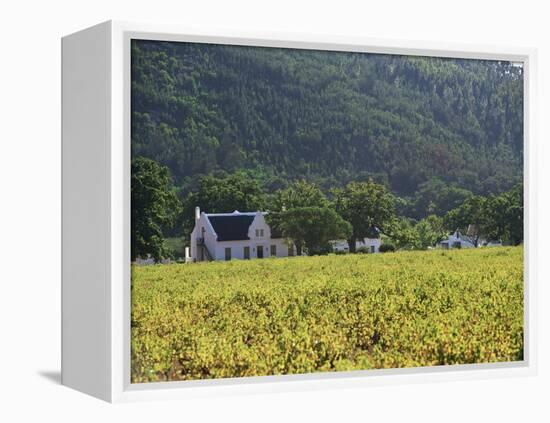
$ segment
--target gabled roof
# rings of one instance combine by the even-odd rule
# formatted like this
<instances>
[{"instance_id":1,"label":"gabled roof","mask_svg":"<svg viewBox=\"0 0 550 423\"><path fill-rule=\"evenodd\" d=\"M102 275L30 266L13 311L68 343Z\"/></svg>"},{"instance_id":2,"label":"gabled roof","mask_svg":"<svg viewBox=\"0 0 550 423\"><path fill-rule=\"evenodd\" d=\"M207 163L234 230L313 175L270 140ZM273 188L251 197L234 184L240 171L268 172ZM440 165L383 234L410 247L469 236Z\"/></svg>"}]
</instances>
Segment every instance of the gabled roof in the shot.
<instances>
[{"instance_id":1,"label":"gabled roof","mask_svg":"<svg viewBox=\"0 0 550 423\"><path fill-rule=\"evenodd\" d=\"M240 212L236 210L231 213L203 213L208 219L217 235L217 241L249 240L248 231L250 226L258 214L265 216L268 212ZM271 239L283 238L281 233L270 226L271 232Z\"/></svg>"},{"instance_id":2,"label":"gabled roof","mask_svg":"<svg viewBox=\"0 0 550 423\"><path fill-rule=\"evenodd\" d=\"M248 230L256 215L252 214L235 213L233 214L207 214L207 216L218 237L217 241L249 240L248 234Z\"/></svg>"},{"instance_id":3,"label":"gabled roof","mask_svg":"<svg viewBox=\"0 0 550 423\"><path fill-rule=\"evenodd\" d=\"M461 235L460 239L463 241L468 242L472 244L474 244L474 240L471 238L467 236L463 235Z\"/></svg>"},{"instance_id":4,"label":"gabled roof","mask_svg":"<svg viewBox=\"0 0 550 423\"><path fill-rule=\"evenodd\" d=\"M458 228L457 228L453 234L450 234L456 237L458 239L462 241L470 243L473 245L474 243L473 239L470 237L461 233Z\"/></svg>"}]
</instances>

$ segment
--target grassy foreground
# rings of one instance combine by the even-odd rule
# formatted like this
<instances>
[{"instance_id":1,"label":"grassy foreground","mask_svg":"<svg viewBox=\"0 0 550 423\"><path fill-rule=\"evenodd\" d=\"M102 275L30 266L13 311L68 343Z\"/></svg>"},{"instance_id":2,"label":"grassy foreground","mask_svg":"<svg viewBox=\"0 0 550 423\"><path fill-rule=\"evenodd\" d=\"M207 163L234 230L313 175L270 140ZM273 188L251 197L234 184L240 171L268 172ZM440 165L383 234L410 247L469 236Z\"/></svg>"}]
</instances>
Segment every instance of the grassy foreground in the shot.
<instances>
[{"instance_id":1,"label":"grassy foreground","mask_svg":"<svg viewBox=\"0 0 550 423\"><path fill-rule=\"evenodd\" d=\"M383 368L523 360L523 250L521 246L470 250L407 252L367 255L303 257L210 263L161 265L132 268L132 382L201 379Z\"/></svg>"}]
</instances>

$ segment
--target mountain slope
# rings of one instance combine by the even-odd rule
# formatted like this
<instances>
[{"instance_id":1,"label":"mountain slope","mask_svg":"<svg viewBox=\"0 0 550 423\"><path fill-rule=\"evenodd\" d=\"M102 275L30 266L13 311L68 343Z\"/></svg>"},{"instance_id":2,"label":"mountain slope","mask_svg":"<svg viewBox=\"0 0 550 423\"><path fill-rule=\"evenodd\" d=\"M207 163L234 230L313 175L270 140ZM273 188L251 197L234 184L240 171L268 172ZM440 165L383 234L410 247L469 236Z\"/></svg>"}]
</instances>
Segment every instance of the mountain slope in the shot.
<instances>
[{"instance_id":1,"label":"mountain slope","mask_svg":"<svg viewBox=\"0 0 550 423\"><path fill-rule=\"evenodd\" d=\"M184 193L192 188L198 176L212 172L245 169L266 181L266 189L281 186L294 179L305 178L319 183L324 189L371 177L387 184L398 195L411 196L427 181L437 178L448 184L482 194L503 192L522 180L523 142L523 69L508 62L482 61L284 49L275 49L134 40L132 46L132 155L151 158L169 167L177 183Z\"/></svg>"}]
</instances>

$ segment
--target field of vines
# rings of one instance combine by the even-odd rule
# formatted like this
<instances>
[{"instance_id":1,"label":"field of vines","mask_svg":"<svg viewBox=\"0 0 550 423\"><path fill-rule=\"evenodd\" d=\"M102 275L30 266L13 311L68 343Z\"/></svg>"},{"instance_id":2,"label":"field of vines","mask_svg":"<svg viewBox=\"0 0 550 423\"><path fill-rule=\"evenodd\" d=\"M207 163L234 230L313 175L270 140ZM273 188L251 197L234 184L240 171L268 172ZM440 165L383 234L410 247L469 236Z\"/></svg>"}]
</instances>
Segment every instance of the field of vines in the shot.
<instances>
[{"instance_id":1,"label":"field of vines","mask_svg":"<svg viewBox=\"0 0 550 423\"><path fill-rule=\"evenodd\" d=\"M136 266L132 267L132 379L134 383L154 381L206 379L265 375L509 361L523 360L523 247L498 247L466 250L337 255L207 263Z\"/></svg>"}]
</instances>

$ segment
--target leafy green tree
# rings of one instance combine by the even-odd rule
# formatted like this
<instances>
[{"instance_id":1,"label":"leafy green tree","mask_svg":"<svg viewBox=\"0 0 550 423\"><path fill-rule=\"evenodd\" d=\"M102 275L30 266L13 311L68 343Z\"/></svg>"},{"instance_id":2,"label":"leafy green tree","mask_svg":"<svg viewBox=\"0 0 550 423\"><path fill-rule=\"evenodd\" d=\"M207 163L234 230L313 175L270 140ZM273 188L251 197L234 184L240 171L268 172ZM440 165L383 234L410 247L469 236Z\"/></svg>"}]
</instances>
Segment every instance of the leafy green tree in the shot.
<instances>
[{"instance_id":1,"label":"leafy green tree","mask_svg":"<svg viewBox=\"0 0 550 423\"><path fill-rule=\"evenodd\" d=\"M277 190L272 197L269 206L270 212L267 216L267 221L270 226L276 230L282 231L282 226L283 212L298 208L312 207L325 208L329 206L329 202L325 195L315 184L302 180L297 180L285 189Z\"/></svg>"},{"instance_id":2,"label":"leafy green tree","mask_svg":"<svg viewBox=\"0 0 550 423\"><path fill-rule=\"evenodd\" d=\"M386 231L393 244L398 249L421 249L421 240L417 229L410 218L394 218L387 226Z\"/></svg>"},{"instance_id":3,"label":"leafy green tree","mask_svg":"<svg viewBox=\"0 0 550 423\"><path fill-rule=\"evenodd\" d=\"M438 178L432 178L419 186L419 190L415 194L415 200L409 215L414 218L420 219L431 214L441 216L453 209L461 205L465 200L473 195L470 191L464 189L453 185L449 186L445 182Z\"/></svg>"},{"instance_id":4,"label":"leafy green tree","mask_svg":"<svg viewBox=\"0 0 550 423\"><path fill-rule=\"evenodd\" d=\"M489 239L500 239L507 238L508 231L507 230L507 216L508 200L505 195L496 196L492 195L491 196L484 198L483 207L484 225L481 229L483 232L483 236Z\"/></svg>"},{"instance_id":5,"label":"leafy green tree","mask_svg":"<svg viewBox=\"0 0 550 423\"><path fill-rule=\"evenodd\" d=\"M523 195L523 187L521 183L510 190L499 195L491 195L487 197L477 196L469 198L460 206L445 215L444 220L446 228L452 230L459 228L464 231L470 228L470 234L476 246L482 236L490 240L501 239L512 244L517 245L523 241L523 224L524 220Z\"/></svg>"},{"instance_id":6,"label":"leafy green tree","mask_svg":"<svg viewBox=\"0 0 550 423\"><path fill-rule=\"evenodd\" d=\"M524 212L523 205L523 186L520 184L509 191L499 195L486 198L484 212L486 216L485 232L485 236L490 239L501 239L511 244L516 245L523 241L523 216Z\"/></svg>"},{"instance_id":7,"label":"leafy green tree","mask_svg":"<svg viewBox=\"0 0 550 423\"><path fill-rule=\"evenodd\" d=\"M291 240L295 245L297 249L297 254L301 255L304 246L309 255L325 253L330 249L329 240L348 238L352 230L350 224L342 219L333 209L326 207L299 207L288 210L282 212L280 218L280 226L283 236Z\"/></svg>"},{"instance_id":8,"label":"leafy green tree","mask_svg":"<svg viewBox=\"0 0 550 423\"><path fill-rule=\"evenodd\" d=\"M517 245L524 241L524 197L523 186L522 184L518 184L511 190L506 193L502 194L507 200L507 205L505 214L506 218L506 226L507 236L509 240L513 245Z\"/></svg>"},{"instance_id":9,"label":"leafy green tree","mask_svg":"<svg viewBox=\"0 0 550 423\"><path fill-rule=\"evenodd\" d=\"M398 249L419 250L424 250L435 245L439 241L445 237L447 233L443 223L443 218L433 215L431 215L426 218L416 222L412 219L404 217L396 218L388 225L387 233L391 244L395 245Z\"/></svg>"},{"instance_id":10,"label":"leafy green tree","mask_svg":"<svg viewBox=\"0 0 550 423\"><path fill-rule=\"evenodd\" d=\"M446 236L447 232L444 227L442 218L435 215L431 215L416 224L414 228L418 235L418 249L427 249L428 247L432 247Z\"/></svg>"},{"instance_id":11,"label":"leafy green tree","mask_svg":"<svg viewBox=\"0 0 550 423\"><path fill-rule=\"evenodd\" d=\"M208 213L221 213L232 212L236 210L243 211L257 211L262 210L265 206L266 198L262 187L258 181L249 177L243 172L236 172L236 173L218 177L210 175L202 177L199 181L197 190L190 193L184 201L184 208L183 223L185 236L191 233L194 225L194 210L197 205L204 211Z\"/></svg>"},{"instance_id":12,"label":"leafy green tree","mask_svg":"<svg viewBox=\"0 0 550 423\"><path fill-rule=\"evenodd\" d=\"M373 227L377 227L384 234L395 215L395 197L389 192L385 186L370 181L368 182L351 182L345 188L334 190L336 211L340 214L341 217L352 225L352 231L348 239L348 244L351 252L355 252L356 240L365 238L371 232Z\"/></svg>"},{"instance_id":13,"label":"leafy green tree","mask_svg":"<svg viewBox=\"0 0 550 423\"><path fill-rule=\"evenodd\" d=\"M138 257L146 257L150 254L158 263L167 253L164 242L162 227L173 225L178 215L181 211L181 204L176 194L168 168L160 165L152 160L141 157L132 159L131 168L131 257L133 261Z\"/></svg>"},{"instance_id":14,"label":"leafy green tree","mask_svg":"<svg viewBox=\"0 0 550 423\"><path fill-rule=\"evenodd\" d=\"M462 203L463 204L447 213L444 218L445 226L449 231L459 229L464 233L468 232L468 234L472 240L475 246L477 246L482 236L488 232L488 228L493 224L487 212L487 198L480 196L472 196Z\"/></svg>"},{"instance_id":15,"label":"leafy green tree","mask_svg":"<svg viewBox=\"0 0 550 423\"><path fill-rule=\"evenodd\" d=\"M281 211L304 207L328 207L329 202L324 193L320 190L316 184L310 183L304 180L298 180L285 189L276 191L271 202L271 207L273 211Z\"/></svg>"}]
</instances>

